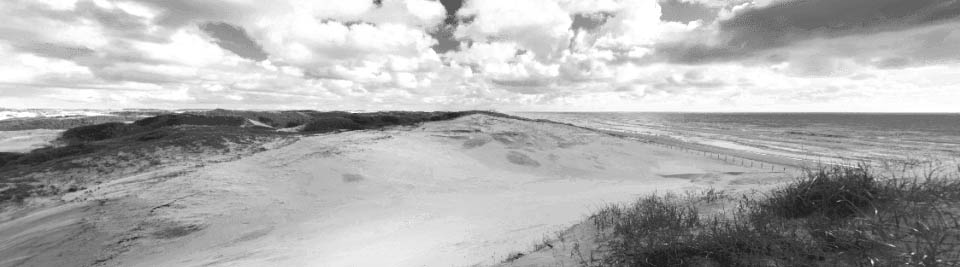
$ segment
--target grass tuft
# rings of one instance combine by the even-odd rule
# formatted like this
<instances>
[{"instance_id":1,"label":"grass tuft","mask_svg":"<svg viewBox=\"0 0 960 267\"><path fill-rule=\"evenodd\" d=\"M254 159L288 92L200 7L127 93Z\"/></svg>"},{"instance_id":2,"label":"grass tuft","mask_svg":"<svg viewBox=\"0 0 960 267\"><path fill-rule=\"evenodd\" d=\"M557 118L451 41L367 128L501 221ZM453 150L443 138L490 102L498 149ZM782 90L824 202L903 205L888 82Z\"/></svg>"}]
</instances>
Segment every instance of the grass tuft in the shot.
<instances>
[{"instance_id":1,"label":"grass tuft","mask_svg":"<svg viewBox=\"0 0 960 267\"><path fill-rule=\"evenodd\" d=\"M728 214L705 215L697 209L695 204L706 199L716 199L714 190L683 198L671 195L646 197L628 205L608 205L590 217L602 243L596 253L602 256L595 260L581 262L585 266L955 266L960 265L960 190L960 183L956 179L938 178L929 175L916 179L895 179L878 177L865 166L855 167L833 167L816 170L764 197L754 198L745 195L735 203L736 208Z\"/></svg>"},{"instance_id":2,"label":"grass tuft","mask_svg":"<svg viewBox=\"0 0 960 267\"><path fill-rule=\"evenodd\" d=\"M835 167L831 168L822 168L815 171L807 172L806 177L799 180L788 186L774 192L759 208L762 212L757 215L764 216L772 215L787 218L798 218L805 217L815 214L822 215L832 219L843 218L876 208L882 185L874 177L865 166L854 168Z\"/></svg>"}]
</instances>

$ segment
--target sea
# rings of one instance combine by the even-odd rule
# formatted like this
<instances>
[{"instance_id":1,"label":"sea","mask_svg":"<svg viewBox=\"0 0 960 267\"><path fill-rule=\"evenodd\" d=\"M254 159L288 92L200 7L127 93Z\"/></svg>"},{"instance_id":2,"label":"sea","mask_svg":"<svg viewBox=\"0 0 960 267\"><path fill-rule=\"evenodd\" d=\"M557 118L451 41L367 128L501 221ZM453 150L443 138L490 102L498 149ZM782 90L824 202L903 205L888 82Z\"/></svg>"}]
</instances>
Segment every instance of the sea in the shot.
<instances>
[{"instance_id":1,"label":"sea","mask_svg":"<svg viewBox=\"0 0 960 267\"><path fill-rule=\"evenodd\" d=\"M529 117L541 118L577 124L585 126L632 124L646 126L688 126L693 125L723 127L768 128L825 128L837 130L872 131L905 132L921 132L944 135L960 136L960 113L686 113L664 112L528 112L519 114Z\"/></svg>"},{"instance_id":2,"label":"sea","mask_svg":"<svg viewBox=\"0 0 960 267\"><path fill-rule=\"evenodd\" d=\"M664 136L687 142L771 157L775 156L794 159L825 159L868 161L947 161L954 162L960 160L960 113L688 113L654 112L526 112L515 114L524 117L549 120L608 131Z\"/></svg>"}]
</instances>

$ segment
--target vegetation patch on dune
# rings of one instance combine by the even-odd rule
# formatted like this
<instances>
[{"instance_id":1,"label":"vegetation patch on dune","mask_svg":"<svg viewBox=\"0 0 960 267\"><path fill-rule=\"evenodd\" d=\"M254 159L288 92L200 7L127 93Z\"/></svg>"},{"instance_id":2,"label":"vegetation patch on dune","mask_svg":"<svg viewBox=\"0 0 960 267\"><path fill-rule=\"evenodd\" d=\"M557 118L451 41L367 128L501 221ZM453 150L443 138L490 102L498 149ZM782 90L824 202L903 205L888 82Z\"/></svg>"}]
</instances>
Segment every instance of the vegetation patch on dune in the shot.
<instances>
[{"instance_id":1,"label":"vegetation patch on dune","mask_svg":"<svg viewBox=\"0 0 960 267\"><path fill-rule=\"evenodd\" d=\"M159 115L165 113L161 111L147 112L140 112L129 111L125 112L113 112L111 116L97 116L75 117L61 117L21 118L4 120L0 120L0 131L13 131L39 129L68 129L81 126L115 122L119 123L121 122L132 121L146 117Z\"/></svg>"},{"instance_id":2,"label":"vegetation patch on dune","mask_svg":"<svg viewBox=\"0 0 960 267\"><path fill-rule=\"evenodd\" d=\"M960 264L960 180L954 173L937 175L933 172L917 177L881 177L865 166L855 167L829 167L810 172L804 177L765 195L740 195L711 194L685 198L672 195L645 197L631 204L605 206L587 220L597 232L595 237L600 245L586 257L582 255L576 259L583 266L955 266ZM705 202L731 204L734 209L716 213L700 211Z\"/></svg>"},{"instance_id":3,"label":"vegetation patch on dune","mask_svg":"<svg viewBox=\"0 0 960 267\"><path fill-rule=\"evenodd\" d=\"M140 172L170 161L182 162L192 162L192 155L218 155L229 152L255 153L263 148L257 145L273 140L304 134L383 128L393 126L409 126L424 122L448 120L474 114L482 114L500 117L513 117L508 115L486 111L437 112L386 112L364 113L305 111L247 111L213 110L173 114L162 114L128 123L114 121L91 125L83 125L64 131L61 137L54 141L56 146L42 148L26 153L0 153L0 204L20 201L32 196L45 196L83 189L93 183L102 182L114 177ZM290 126L303 125L301 132L278 131L268 127L251 126L250 119L278 128ZM355 182L360 180L351 178L344 181ZM141 114L127 114L134 117Z\"/></svg>"}]
</instances>

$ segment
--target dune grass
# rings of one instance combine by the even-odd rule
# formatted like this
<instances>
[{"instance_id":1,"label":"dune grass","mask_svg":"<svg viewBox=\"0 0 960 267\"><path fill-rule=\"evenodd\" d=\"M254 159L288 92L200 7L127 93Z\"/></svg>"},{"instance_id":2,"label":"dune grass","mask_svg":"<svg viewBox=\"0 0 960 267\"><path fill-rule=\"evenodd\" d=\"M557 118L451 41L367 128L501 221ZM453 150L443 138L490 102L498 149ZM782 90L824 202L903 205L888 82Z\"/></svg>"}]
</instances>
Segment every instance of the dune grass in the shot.
<instances>
[{"instance_id":1,"label":"dune grass","mask_svg":"<svg viewBox=\"0 0 960 267\"><path fill-rule=\"evenodd\" d=\"M691 200L673 196L649 196L627 205L609 205L591 216L590 220L599 231L598 240L602 240L597 260L581 261L582 266L956 266L960 264L960 180L942 175L924 175L918 178L881 178L865 166L855 167L830 167L808 172L804 177L763 196L725 196L735 208L725 213L704 215ZM719 201L716 196L710 196L711 201Z\"/></svg>"},{"instance_id":2,"label":"dune grass","mask_svg":"<svg viewBox=\"0 0 960 267\"><path fill-rule=\"evenodd\" d=\"M214 110L188 113L164 114L137 120L131 123L111 122L73 127L66 131L55 141L57 145L38 149L25 153L0 153L0 209L6 204L19 203L30 197L56 195L68 190L51 185L71 181L64 188L84 187L93 182L100 182L116 171L131 168L135 171L144 171L164 163L163 157L155 151L177 151L178 156L200 155L206 153L215 154L233 150L256 149L257 144L296 135L414 125L424 122L448 120L474 114L482 114L501 117L511 116L489 111L423 112L394 111L390 112L354 113L335 111L247 111ZM247 120L256 120L278 127L304 124L302 133L277 131L268 127L251 127Z\"/></svg>"}]
</instances>

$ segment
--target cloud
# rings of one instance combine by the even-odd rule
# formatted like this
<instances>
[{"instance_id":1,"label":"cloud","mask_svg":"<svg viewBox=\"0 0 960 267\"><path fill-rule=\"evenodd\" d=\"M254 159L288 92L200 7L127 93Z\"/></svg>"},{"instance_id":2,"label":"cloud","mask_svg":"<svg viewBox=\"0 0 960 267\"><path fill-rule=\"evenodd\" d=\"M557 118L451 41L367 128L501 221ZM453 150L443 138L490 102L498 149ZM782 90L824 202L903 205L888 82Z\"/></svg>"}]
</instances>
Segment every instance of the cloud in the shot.
<instances>
[{"instance_id":1,"label":"cloud","mask_svg":"<svg viewBox=\"0 0 960 267\"><path fill-rule=\"evenodd\" d=\"M44 57L66 59L71 59L91 55L95 52L87 47L79 46L65 45L50 43L31 43L27 44L18 44L17 49Z\"/></svg>"},{"instance_id":2,"label":"cloud","mask_svg":"<svg viewBox=\"0 0 960 267\"><path fill-rule=\"evenodd\" d=\"M605 24L608 19L614 15L610 13L600 12L597 13L577 13L573 15L573 20L571 25L571 29L575 31L582 30L587 30L587 31L596 29Z\"/></svg>"},{"instance_id":3,"label":"cloud","mask_svg":"<svg viewBox=\"0 0 960 267\"><path fill-rule=\"evenodd\" d=\"M572 20L569 13L564 10L555 1L547 0L513 1L509 0L488 0L484 1L468 1L460 13L465 16L475 16L473 22L458 28L456 34L458 38L466 38L482 42L500 40L512 40L521 48L530 51L540 60L548 60L558 58L567 45L573 34L570 30Z\"/></svg>"},{"instance_id":4,"label":"cloud","mask_svg":"<svg viewBox=\"0 0 960 267\"><path fill-rule=\"evenodd\" d=\"M268 55L263 51L262 47L250 38L245 30L241 27L222 22L207 22L200 24L200 29L210 36L215 39L215 43L222 48L232 52L244 58L260 61L267 59Z\"/></svg>"},{"instance_id":5,"label":"cloud","mask_svg":"<svg viewBox=\"0 0 960 267\"><path fill-rule=\"evenodd\" d=\"M802 1L786 1L762 7L746 8L736 12L734 16L719 23L720 31L728 36L727 45L758 49L782 46L794 41L820 37L835 37L881 31L889 31L920 26L940 21L956 19L960 14L960 1L924 0L847 0L843 1L825 0L806 0Z\"/></svg>"},{"instance_id":6,"label":"cloud","mask_svg":"<svg viewBox=\"0 0 960 267\"><path fill-rule=\"evenodd\" d=\"M467 18L462 19L457 17L457 13L463 6L463 0L440 0L441 3L445 11L445 16L442 24L434 26L436 27L429 31L431 36L437 40L437 44L432 47L436 53L445 53L449 51L458 51L460 48L460 43L455 36L456 28L464 21L471 20Z\"/></svg>"},{"instance_id":7,"label":"cloud","mask_svg":"<svg viewBox=\"0 0 960 267\"><path fill-rule=\"evenodd\" d=\"M662 0L660 4L662 12L661 19L665 21L672 21L684 23L700 20L708 22L713 21L719 14L719 8L715 7L712 7L705 3L687 0Z\"/></svg>"},{"instance_id":8,"label":"cloud","mask_svg":"<svg viewBox=\"0 0 960 267\"><path fill-rule=\"evenodd\" d=\"M902 99L917 95L919 106L940 108L950 106L940 100L960 97L950 89L956 85L960 59L954 44L960 43L959 1L931 0L547 0L516 1L496 0L391 0L369 1L297 0L265 1L241 0L0 0L0 96L0 106L70 106L211 108L450 109L650 110L813 109L832 107L871 109Z\"/></svg>"},{"instance_id":9,"label":"cloud","mask_svg":"<svg viewBox=\"0 0 960 267\"><path fill-rule=\"evenodd\" d=\"M707 62L737 60L754 57L772 49L789 47L801 42L811 40L841 38L848 36L861 36L889 32L906 31L943 24L957 25L960 14L960 1L924 0L786 0L761 3L750 3L729 8L724 18L716 22L714 32L702 31L683 40L658 44L660 57L674 62L699 64Z\"/></svg>"}]
</instances>

